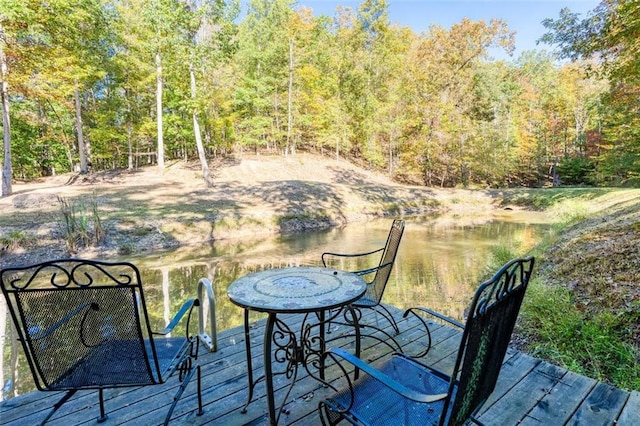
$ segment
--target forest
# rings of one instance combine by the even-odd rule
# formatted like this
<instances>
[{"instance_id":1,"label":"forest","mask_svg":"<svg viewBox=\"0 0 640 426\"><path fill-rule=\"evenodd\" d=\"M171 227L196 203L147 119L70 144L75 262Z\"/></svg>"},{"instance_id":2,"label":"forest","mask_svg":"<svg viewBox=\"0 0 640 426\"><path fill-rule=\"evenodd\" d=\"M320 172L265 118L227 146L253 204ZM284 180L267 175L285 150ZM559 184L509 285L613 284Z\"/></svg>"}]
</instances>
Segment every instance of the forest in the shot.
<instances>
[{"instance_id":1,"label":"forest","mask_svg":"<svg viewBox=\"0 0 640 426\"><path fill-rule=\"evenodd\" d=\"M461 21L447 28L434 25L420 34L389 20L386 0L363 0L357 8L337 7L334 16L319 16L289 0L0 0L0 55L3 117L2 196L12 194L12 182L63 173L156 166L162 171L167 161L194 160L201 166L204 180L211 183L210 160L250 153L292 156L299 150L342 158L387 174L399 182L439 187L533 187L563 185L635 186L639 183L640 1L605 0L585 17L564 9L542 22L547 31L541 40L554 50L532 50L507 60L496 60L489 54L497 48L511 53L516 35L503 20Z\"/></svg>"}]
</instances>

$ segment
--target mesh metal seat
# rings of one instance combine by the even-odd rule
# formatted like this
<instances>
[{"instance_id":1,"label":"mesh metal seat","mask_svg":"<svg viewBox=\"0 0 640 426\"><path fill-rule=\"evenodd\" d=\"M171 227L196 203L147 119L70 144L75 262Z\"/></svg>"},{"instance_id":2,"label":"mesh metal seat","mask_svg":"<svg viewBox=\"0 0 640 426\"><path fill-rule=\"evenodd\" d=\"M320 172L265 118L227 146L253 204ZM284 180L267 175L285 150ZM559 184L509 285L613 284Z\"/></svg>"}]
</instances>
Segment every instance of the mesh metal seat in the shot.
<instances>
[{"instance_id":1,"label":"mesh metal seat","mask_svg":"<svg viewBox=\"0 0 640 426\"><path fill-rule=\"evenodd\" d=\"M343 420L359 425L461 425L472 419L494 389L528 283L533 270L534 258L515 259L507 263L489 280L480 285L471 303L467 320L465 325L425 308L413 308L406 311L405 315L415 315L428 327L425 316L431 315L463 329L461 340L452 374L448 375L425 364L414 357L396 353L377 369L342 349L332 349L326 355L337 362L345 373L344 360L353 365L362 374L354 383L345 372L346 386L327 399L320 403L320 414L323 424L335 424Z\"/></svg>"},{"instance_id":2,"label":"mesh metal seat","mask_svg":"<svg viewBox=\"0 0 640 426\"><path fill-rule=\"evenodd\" d=\"M379 254L378 265L374 267L360 270L353 272L364 277L373 276L368 283L365 295L351 305L359 309L366 308L373 309L389 321L392 326L395 333L399 333L399 329L397 324L391 313L381 303L384 292L391 273L392 268L404 230L405 224L403 220L396 219L393 222L384 246L370 252L350 254L329 252L322 253L322 262L325 267L335 265L336 259L345 258L365 259L369 256Z\"/></svg>"},{"instance_id":3,"label":"mesh metal seat","mask_svg":"<svg viewBox=\"0 0 640 426\"><path fill-rule=\"evenodd\" d=\"M125 262L111 263L78 259L64 259L22 267L8 267L0 270L0 285L8 306L37 388L42 391L66 391L64 397L56 404L42 423L43 425L77 390L98 389L100 408L99 423L106 420L103 397L103 389L118 387L162 384L177 371L181 383L165 420L167 425L177 402L193 375L197 372L198 390L198 415L203 413L202 406L199 365L193 365L198 355L198 338L190 335L189 326L192 310L200 304L196 298L186 301L167 327L159 333L152 333L149 323L140 274L133 264ZM169 336L173 329L182 322L186 330L184 336Z\"/></svg>"}]
</instances>

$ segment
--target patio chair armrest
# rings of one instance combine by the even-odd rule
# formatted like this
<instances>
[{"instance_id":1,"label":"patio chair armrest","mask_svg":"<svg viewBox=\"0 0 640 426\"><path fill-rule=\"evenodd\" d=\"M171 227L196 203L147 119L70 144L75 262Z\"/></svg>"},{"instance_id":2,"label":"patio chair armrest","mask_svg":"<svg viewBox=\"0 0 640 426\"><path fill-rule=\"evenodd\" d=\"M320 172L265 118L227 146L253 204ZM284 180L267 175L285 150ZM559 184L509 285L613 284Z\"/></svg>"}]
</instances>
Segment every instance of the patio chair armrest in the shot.
<instances>
[{"instance_id":1,"label":"patio chair armrest","mask_svg":"<svg viewBox=\"0 0 640 426\"><path fill-rule=\"evenodd\" d=\"M168 325L161 331L157 332L153 332L154 335L166 335L172 332L172 331L180 322L184 316L184 315L188 313L187 324L187 330L186 334L189 335L188 329L188 325L193 309L200 306L199 300L194 298L195 299L190 299L185 302L180 309L172 319Z\"/></svg>"},{"instance_id":2,"label":"patio chair armrest","mask_svg":"<svg viewBox=\"0 0 640 426\"><path fill-rule=\"evenodd\" d=\"M327 352L341 358L390 389L406 398L419 403L430 403L442 400L447 397L447 393L430 395L412 390L383 373L359 358L339 348L332 348Z\"/></svg>"},{"instance_id":3,"label":"patio chair armrest","mask_svg":"<svg viewBox=\"0 0 640 426\"><path fill-rule=\"evenodd\" d=\"M465 325L460 322L447 316L427 308L419 307L414 307L406 310L403 315L403 318L405 318L411 313L419 317L421 317L415 312L418 311L427 314L437 319L464 330Z\"/></svg>"},{"instance_id":4,"label":"patio chair armrest","mask_svg":"<svg viewBox=\"0 0 640 426\"><path fill-rule=\"evenodd\" d=\"M384 264L383 264L373 267L356 271L351 272L359 276L363 276L378 272L380 270L389 267L394 263L392 262L388 262Z\"/></svg>"},{"instance_id":5,"label":"patio chair armrest","mask_svg":"<svg viewBox=\"0 0 640 426\"><path fill-rule=\"evenodd\" d=\"M344 253L326 252L322 253L321 257L323 264L323 266L327 267L327 261L329 257L344 257L351 258L368 256L373 254L378 253L384 250L384 246L380 248L369 252L357 253Z\"/></svg>"},{"instance_id":6,"label":"patio chair armrest","mask_svg":"<svg viewBox=\"0 0 640 426\"><path fill-rule=\"evenodd\" d=\"M411 356L415 358L422 358L426 356L430 350L432 345L432 337L430 327L430 325L423 314L426 314L448 324L463 330L465 325L451 318L430 309L419 307L414 307L406 310L403 315L404 319L410 314L414 315L422 324L425 330L425 336L424 349L418 353Z\"/></svg>"}]
</instances>

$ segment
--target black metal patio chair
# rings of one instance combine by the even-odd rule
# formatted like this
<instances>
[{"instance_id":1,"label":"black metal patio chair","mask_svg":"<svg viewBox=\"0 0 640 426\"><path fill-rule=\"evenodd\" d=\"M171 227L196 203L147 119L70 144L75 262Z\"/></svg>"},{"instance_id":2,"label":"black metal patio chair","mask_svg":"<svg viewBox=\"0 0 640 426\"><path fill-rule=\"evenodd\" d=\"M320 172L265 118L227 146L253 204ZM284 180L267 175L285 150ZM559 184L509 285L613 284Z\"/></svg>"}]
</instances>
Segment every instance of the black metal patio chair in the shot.
<instances>
[{"instance_id":1,"label":"black metal patio chair","mask_svg":"<svg viewBox=\"0 0 640 426\"><path fill-rule=\"evenodd\" d=\"M42 424L49 420L53 414L79 390L98 389L100 412L98 423L106 420L103 390L110 388L162 384L177 371L181 382L165 420L167 424L179 399L193 375L197 372L198 415L203 415L200 378L200 366L194 363L198 355L199 338L190 335L189 324L193 308L200 305L197 299L187 300L165 329L157 333L151 332L140 274L136 266L127 262L111 263L78 259L63 259L21 267L8 267L0 270L0 284L37 388L41 391L66 391L61 400L54 405ZM186 329L184 336L170 336L171 331L181 322Z\"/></svg>"},{"instance_id":2,"label":"black metal patio chair","mask_svg":"<svg viewBox=\"0 0 640 426\"><path fill-rule=\"evenodd\" d=\"M365 278L374 275L368 283L365 295L352 304L355 308L360 309L366 308L374 310L386 319L392 326L395 333L399 333L398 325L389 310L382 305L381 302L394 263L405 226L404 220L395 219L392 224L385 245L375 250L363 253L346 254L342 253L326 252L321 256L324 267L334 265L337 260L341 258L358 258L366 260L369 256L376 255L380 256L377 262L377 266L353 272Z\"/></svg>"},{"instance_id":3,"label":"black metal patio chair","mask_svg":"<svg viewBox=\"0 0 640 426\"><path fill-rule=\"evenodd\" d=\"M455 364L451 375L439 371L412 357L398 353L394 354L377 369L345 351L340 349L332 349L326 354L342 368L347 386L339 391L333 386L337 393L320 403L320 414L323 424L336 424L343 419L357 425L462 425L470 420L479 423L474 417L494 389L528 283L533 269L534 257L515 259L507 263L490 279L479 286L471 303L465 325L430 310L421 308L413 308L406 311L404 315L415 314L428 329L428 323L422 314L429 314L463 330ZM353 365L357 371L366 373L354 382L348 377L343 359ZM425 356L428 349L419 356Z\"/></svg>"}]
</instances>

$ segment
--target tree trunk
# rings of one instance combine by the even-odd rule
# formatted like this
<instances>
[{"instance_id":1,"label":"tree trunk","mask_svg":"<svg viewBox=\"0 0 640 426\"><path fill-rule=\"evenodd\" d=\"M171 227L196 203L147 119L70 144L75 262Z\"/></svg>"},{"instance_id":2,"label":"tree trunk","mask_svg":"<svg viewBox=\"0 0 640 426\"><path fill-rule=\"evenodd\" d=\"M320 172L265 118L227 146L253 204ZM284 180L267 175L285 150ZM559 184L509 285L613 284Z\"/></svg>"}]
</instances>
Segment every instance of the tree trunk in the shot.
<instances>
[{"instance_id":1,"label":"tree trunk","mask_svg":"<svg viewBox=\"0 0 640 426\"><path fill-rule=\"evenodd\" d=\"M5 54L2 46L5 44L3 27L0 24L0 68L1 90L2 109L3 131L4 161L2 171L2 197L12 195L12 175L11 152L10 123L9 109L8 88L7 77L8 71Z\"/></svg>"},{"instance_id":2,"label":"tree trunk","mask_svg":"<svg viewBox=\"0 0 640 426\"><path fill-rule=\"evenodd\" d=\"M200 128L197 116L196 108L194 107L192 115L193 115L193 119L194 131L198 155L201 163L203 177L207 186L212 188L213 184L211 179L210 172L208 165L204 148L202 141ZM190 74L191 92L192 100L196 101L196 85L195 72L191 63L189 69Z\"/></svg>"},{"instance_id":3,"label":"tree trunk","mask_svg":"<svg viewBox=\"0 0 640 426\"><path fill-rule=\"evenodd\" d=\"M292 140L291 136L292 132L292 119L293 121L292 112L293 84L293 75L294 71L293 56L293 41L291 38L289 41L289 70L288 93L288 102L287 111L288 115L287 128L287 150L286 148L287 153L291 152L291 154L295 154L295 150L292 145Z\"/></svg>"},{"instance_id":4,"label":"tree trunk","mask_svg":"<svg viewBox=\"0 0 640 426\"><path fill-rule=\"evenodd\" d=\"M163 90L162 71L161 56L158 51L156 54L156 66L157 74L156 78L157 90L156 96L157 96L156 104L157 114L157 163L160 170L164 170L164 153L163 130L163 123L162 102Z\"/></svg>"},{"instance_id":5,"label":"tree trunk","mask_svg":"<svg viewBox=\"0 0 640 426\"><path fill-rule=\"evenodd\" d=\"M82 120L81 111L81 107L79 91L76 83L74 92L76 115L76 126L77 134L78 150L80 161L80 172L84 174L88 172L88 166L87 157L85 149Z\"/></svg>"},{"instance_id":6,"label":"tree trunk","mask_svg":"<svg viewBox=\"0 0 640 426\"><path fill-rule=\"evenodd\" d=\"M47 100L46 102L49 107L55 116L60 126L64 140L64 145L66 157L70 167L69 171L73 172L74 168L74 160L72 151L73 143L70 139L65 129L66 127L64 124L62 119L55 108L51 101ZM43 110L40 112L43 117L47 115L44 110L44 106L42 106ZM45 118L42 118L43 123Z\"/></svg>"},{"instance_id":7,"label":"tree trunk","mask_svg":"<svg viewBox=\"0 0 640 426\"><path fill-rule=\"evenodd\" d=\"M129 171L133 170L134 165L133 164L133 148L132 144L133 132L132 127L130 97L128 91L125 91L125 95L127 107L127 114L126 123L127 137L128 159L128 169Z\"/></svg>"},{"instance_id":8,"label":"tree trunk","mask_svg":"<svg viewBox=\"0 0 640 426\"><path fill-rule=\"evenodd\" d=\"M131 108L130 94L128 89L124 89L124 94L126 106L126 115L125 124L126 128L127 140L128 170L130 171L133 170L133 148L132 141L133 133L131 115L132 115Z\"/></svg>"},{"instance_id":9,"label":"tree trunk","mask_svg":"<svg viewBox=\"0 0 640 426\"><path fill-rule=\"evenodd\" d=\"M128 156L128 170L130 171L134 169L133 157L133 153L132 136L133 135L132 124L130 120L128 120L126 126L127 130L127 134Z\"/></svg>"},{"instance_id":10,"label":"tree trunk","mask_svg":"<svg viewBox=\"0 0 640 426\"><path fill-rule=\"evenodd\" d=\"M391 138L390 136L389 147L389 153L388 166L388 170L389 176L392 176L393 172L393 143Z\"/></svg>"}]
</instances>

